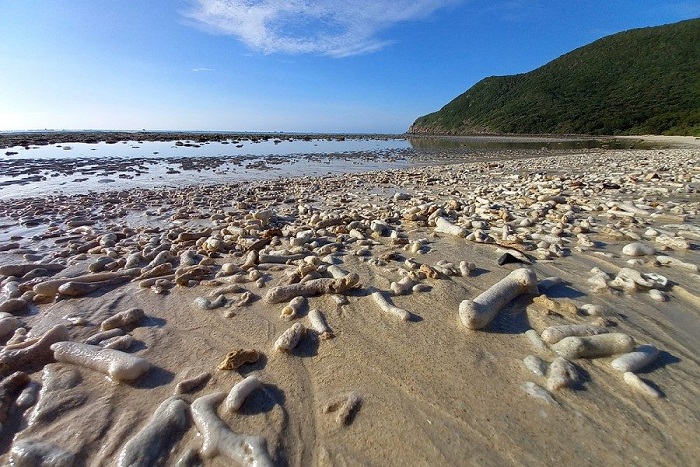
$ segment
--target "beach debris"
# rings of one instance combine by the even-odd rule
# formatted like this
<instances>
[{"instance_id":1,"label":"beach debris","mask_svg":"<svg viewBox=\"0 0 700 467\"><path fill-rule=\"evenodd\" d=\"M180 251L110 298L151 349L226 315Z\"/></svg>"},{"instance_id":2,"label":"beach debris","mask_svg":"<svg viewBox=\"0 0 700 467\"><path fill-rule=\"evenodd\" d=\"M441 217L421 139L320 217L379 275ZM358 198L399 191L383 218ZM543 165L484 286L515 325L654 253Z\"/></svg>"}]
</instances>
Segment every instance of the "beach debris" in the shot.
<instances>
[{"instance_id":1,"label":"beach debris","mask_svg":"<svg viewBox=\"0 0 700 467\"><path fill-rule=\"evenodd\" d=\"M107 349L112 349L116 350L125 351L133 344L134 338L129 334L121 336L117 336L101 341L98 345Z\"/></svg>"},{"instance_id":2,"label":"beach debris","mask_svg":"<svg viewBox=\"0 0 700 467\"><path fill-rule=\"evenodd\" d=\"M250 375L234 385L228 394L224 402L225 412L237 412L244 402L247 397L256 389L262 386L262 383L256 375Z\"/></svg>"},{"instance_id":3,"label":"beach debris","mask_svg":"<svg viewBox=\"0 0 700 467\"><path fill-rule=\"evenodd\" d=\"M14 346L18 344L24 343L27 339L28 331L26 327L20 327L15 330L13 335L6 341L6 346Z\"/></svg>"},{"instance_id":4,"label":"beach debris","mask_svg":"<svg viewBox=\"0 0 700 467\"><path fill-rule=\"evenodd\" d=\"M473 300L463 300L459 306L459 314L463 325L470 329L481 329L487 326L499 311L509 302L521 294L526 293L536 295L538 292L536 275L531 269L521 268L515 270L478 296Z\"/></svg>"},{"instance_id":5,"label":"beach debris","mask_svg":"<svg viewBox=\"0 0 700 467\"><path fill-rule=\"evenodd\" d=\"M600 316L604 314L604 309L601 305L593 304L585 304L580 307L582 314L589 316Z\"/></svg>"},{"instance_id":6,"label":"beach debris","mask_svg":"<svg viewBox=\"0 0 700 467\"><path fill-rule=\"evenodd\" d=\"M37 401L39 389L39 385L35 384L30 380L28 384L20 391L15 401L15 405L23 412L33 406Z\"/></svg>"},{"instance_id":7,"label":"beach debris","mask_svg":"<svg viewBox=\"0 0 700 467\"><path fill-rule=\"evenodd\" d=\"M674 284L670 289L670 292L675 296L681 299L695 308L700 309L700 296L695 295L682 286Z\"/></svg>"},{"instance_id":8,"label":"beach debris","mask_svg":"<svg viewBox=\"0 0 700 467\"><path fill-rule=\"evenodd\" d=\"M78 268L119 272L164 260L163 271L170 270L168 275L138 282L140 288L155 287L158 280L176 282L172 265L178 265L180 285L211 287L202 292L175 290L162 304L174 304L179 296L191 300L198 295L214 301L221 295L247 292L237 284L288 285L322 278L344 279L343 261L367 279L367 289L354 298L372 293L385 280L384 298L408 306L410 298L392 298L432 287L440 302L453 301L456 292L468 286L465 280L449 278L457 274L465 278L473 274L473 263L437 259L469 255L481 262L498 245L507 245L532 258L560 259L569 250L584 261L560 260L538 266L542 271L561 271L569 287L556 287L579 302L577 288L589 277L580 277L578 268L593 261L609 271L618 271L620 265L638 271L643 282L625 277L619 289L646 291L652 299L672 298L681 311L697 307L700 299L694 291L697 249L677 252L684 261L619 253L622 246L631 241L653 246L656 251L682 248L699 238L683 232L696 228L699 203L693 197L698 174L695 152L685 160L650 150L631 165L625 157L616 158L617 167L611 172L609 158L623 154L606 150L605 154L581 153L575 157L514 158L505 165L497 161L477 162L457 169L401 169L391 174L302 177L299 181L248 181L226 185L94 193L89 205L77 206L85 197L52 196L35 201L5 199L0 210L13 223L51 223L44 233L38 229L21 242L26 262L60 257L58 261L71 266L70 274L81 274ZM668 307L654 306L646 296L623 297L607 285L617 280L598 270L598 290L610 293L600 298L601 306L582 307L577 311L570 300L565 306L560 298L535 297L527 311L532 353L550 361L550 349L538 334L554 325L579 326L583 316L601 316L608 311L624 323L633 308L648 318L647 309L659 312ZM111 315L105 301L119 303L136 289L129 287L105 297L56 302L49 311L41 304L54 295L21 295L53 280L43 277L51 272L38 266L20 277L0 277L3 287L0 303L7 298L21 298L37 313L26 318L26 326L44 331L48 320L82 317L82 322ZM91 397L102 379L64 363L57 367L85 373L85 381L63 392L83 396L83 400L62 400L60 394L43 394L41 401L60 400L52 415L32 427L31 436ZM109 454L99 453L103 464L105 455L119 454L123 444L147 421L135 419L98 441L108 441ZM560 381L570 377L565 371L557 384L546 382L545 360L528 357L522 363L538 374L542 400L555 401L543 388L550 386L551 391L567 386ZM494 246L460 242L430 227L443 222L475 232L470 239ZM134 339L117 327L115 335L98 333L85 343L109 346ZM96 445L65 444L76 453L76 463L101 463L94 458ZM255 320L263 320L263 331L249 345L258 345L276 312L263 304L255 308ZM198 338L202 322L212 320L211 313L192 313L193 336L181 336L185 345ZM7 319L10 349L27 333L18 319ZM171 388L203 388L212 376L206 371ZM302 308L307 303L303 295L279 302L299 304L280 318L292 319L306 313ZM310 300L314 306L346 302L353 294L329 293L327 299ZM69 219L95 219L91 227L62 231ZM340 320L360 307L373 306L363 298L333 315ZM192 446L178 446L178 453L189 452L183 463L210 462L197 456ZM146 344L172 344L172 339L151 341L154 329L137 331ZM411 195L396 203L386 190L411 189ZM585 162L587 173L579 177L569 164L574 159ZM241 420L241 426L255 426L243 414L227 414L227 421ZM83 339L92 333L91 328L69 328L76 338ZM148 217L131 228L132 219L123 217L144 211ZM641 336L657 328L644 329L646 319L632 320ZM548 282L548 277L537 284L540 294L561 280ZM146 305L157 307L158 297L139 295ZM405 260L410 250L430 264ZM253 213L262 210L274 212L274 217L254 218ZM476 283L489 282L490 272L483 270ZM133 388L118 389L117 397L128 397ZM667 278L649 271L664 265ZM645 183L644 173L654 174L654 184ZM663 222L688 222L687 226L660 225ZM509 265L496 272L498 278L508 273ZM176 360L166 359L162 362L171 370ZM139 269L137 275L154 273L154 269ZM115 400L118 412L129 405ZM70 307L76 309L71 317L62 317ZM220 357L230 349L212 349ZM552 379L556 373L554 363L548 368ZM43 361L29 363L33 372ZM614 239L606 245L598 241L606 237ZM607 327L605 322L581 325ZM173 285L161 281L160 291ZM264 432L282 436L275 428ZM431 297L418 297L421 305ZM324 418L333 425L335 415ZM274 446L285 446L281 437ZM158 402L151 399L151 413ZM679 345L687 338L679 333ZM227 324L244 324L240 319Z\"/></svg>"},{"instance_id":9,"label":"beach debris","mask_svg":"<svg viewBox=\"0 0 700 467\"><path fill-rule=\"evenodd\" d=\"M137 268L132 269L127 269L116 272L103 272L69 278L63 278L48 280L34 285L33 290L37 295L52 297L59 293L59 287L70 282L84 283L91 282L99 282L108 281L112 279L119 280L126 277L132 278L138 276L141 271Z\"/></svg>"},{"instance_id":10,"label":"beach debris","mask_svg":"<svg viewBox=\"0 0 700 467\"><path fill-rule=\"evenodd\" d=\"M684 270L695 273L699 273L699 268L697 264L689 263L670 256L660 255L655 258L661 265Z\"/></svg>"},{"instance_id":11,"label":"beach debris","mask_svg":"<svg viewBox=\"0 0 700 467\"><path fill-rule=\"evenodd\" d=\"M9 298L5 300L0 302L0 313L9 313L14 315L26 313L29 309L29 303L22 298Z\"/></svg>"},{"instance_id":12,"label":"beach debris","mask_svg":"<svg viewBox=\"0 0 700 467\"><path fill-rule=\"evenodd\" d=\"M21 277L37 269L42 269L50 273L55 273L64 270L67 266L57 263L25 263L21 264L8 264L0 266L0 275L5 276L12 276Z\"/></svg>"},{"instance_id":13,"label":"beach debris","mask_svg":"<svg viewBox=\"0 0 700 467\"><path fill-rule=\"evenodd\" d=\"M195 265L191 266L181 266L176 269L175 274L175 281L177 285L184 287L188 287L206 278L212 274L212 269L210 266Z\"/></svg>"},{"instance_id":14,"label":"beach debris","mask_svg":"<svg viewBox=\"0 0 700 467\"><path fill-rule=\"evenodd\" d=\"M432 266L434 270L445 276L449 277L456 276L462 276L458 266L453 263L446 260L440 260Z\"/></svg>"},{"instance_id":15,"label":"beach debris","mask_svg":"<svg viewBox=\"0 0 700 467\"><path fill-rule=\"evenodd\" d=\"M131 277L125 276L121 276L101 281L86 282L74 281L69 281L60 285L57 290L58 294L63 297L82 297L102 288L109 287L122 284L129 281Z\"/></svg>"},{"instance_id":16,"label":"beach debris","mask_svg":"<svg viewBox=\"0 0 700 467\"><path fill-rule=\"evenodd\" d=\"M593 268L591 271L593 275L587 279L587 282L591 284L591 289L593 293L598 293L610 290L608 283L611 279L609 275L603 271L598 268Z\"/></svg>"},{"instance_id":17,"label":"beach debris","mask_svg":"<svg viewBox=\"0 0 700 467\"><path fill-rule=\"evenodd\" d=\"M634 373L628 371L623 374L623 380L631 387L637 391L647 396L654 398L660 398L662 394Z\"/></svg>"},{"instance_id":18,"label":"beach debris","mask_svg":"<svg viewBox=\"0 0 700 467\"><path fill-rule=\"evenodd\" d=\"M572 324L570 325L563 325L551 326L543 330L541 337L543 341L549 344L554 344L567 337L574 336L589 336L607 333L609 332L607 328L588 324Z\"/></svg>"},{"instance_id":19,"label":"beach debris","mask_svg":"<svg viewBox=\"0 0 700 467\"><path fill-rule=\"evenodd\" d=\"M10 406L18 394L31 380L27 374L21 371L16 371L0 381L0 424L5 423Z\"/></svg>"},{"instance_id":20,"label":"beach debris","mask_svg":"<svg viewBox=\"0 0 700 467\"><path fill-rule=\"evenodd\" d=\"M569 387L579 381L579 373L574 364L560 356L555 358L549 367L549 373L547 381L547 387L549 391L555 391L565 387Z\"/></svg>"},{"instance_id":21,"label":"beach debris","mask_svg":"<svg viewBox=\"0 0 700 467\"><path fill-rule=\"evenodd\" d=\"M106 331L102 331L95 334L84 340L84 344L97 345L102 342L112 338L124 335L125 331L118 327Z\"/></svg>"},{"instance_id":22,"label":"beach debris","mask_svg":"<svg viewBox=\"0 0 700 467\"><path fill-rule=\"evenodd\" d=\"M157 265L153 267L147 266L141 269L143 272L137 277L133 279L136 281L139 281L149 279L157 278L170 275L173 273L173 268L172 263L166 262Z\"/></svg>"},{"instance_id":23,"label":"beach debris","mask_svg":"<svg viewBox=\"0 0 700 467\"><path fill-rule=\"evenodd\" d=\"M87 267L90 272L101 272L105 270L109 264L116 262L115 260L108 256L101 256Z\"/></svg>"},{"instance_id":24,"label":"beach debris","mask_svg":"<svg viewBox=\"0 0 700 467\"><path fill-rule=\"evenodd\" d=\"M466 229L452 223L446 219L442 217L437 217L435 220L435 226L434 231L437 232L455 236L460 237L466 237Z\"/></svg>"},{"instance_id":25,"label":"beach debris","mask_svg":"<svg viewBox=\"0 0 700 467\"><path fill-rule=\"evenodd\" d=\"M535 349L541 351L549 351L549 348L544 342L541 338L539 333L533 329L529 329L524 333Z\"/></svg>"},{"instance_id":26,"label":"beach debris","mask_svg":"<svg viewBox=\"0 0 700 467\"><path fill-rule=\"evenodd\" d=\"M313 279L306 282L272 287L265 296L265 300L269 303L278 303L289 300L294 297L301 296L312 296L326 294L336 294L345 292L356 285L359 281L359 276L353 273L339 279L323 278Z\"/></svg>"},{"instance_id":27,"label":"beach debris","mask_svg":"<svg viewBox=\"0 0 700 467\"><path fill-rule=\"evenodd\" d=\"M240 266L240 269L244 270L248 270L255 267L258 262L258 251L256 250L252 250L247 253L244 263Z\"/></svg>"},{"instance_id":28,"label":"beach debris","mask_svg":"<svg viewBox=\"0 0 700 467\"><path fill-rule=\"evenodd\" d=\"M467 277L471 275L474 270L476 270L476 265L473 263L466 261L460 261L459 266L459 270L462 277Z\"/></svg>"},{"instance_id":29,"label":"beach debris","mask_svg":"<svg viewBox=\"0 0 700 467\"><path fill-rule=\"evenodd\" d=\"M517 250L511 249L505 249L499 248L499 250L505 250L505 252L498 258L497 262L499 265L503 265L511 263L520 263L530 265L533 263L526 255L521 252Z\"/></svg>"},{"instance_id":30,"label":"beach debris","mask_svg":"<svg viewBox=\"0 0 700 467\"><path fill-rule=\"evenodd\" d=\"M29 365L39 365L51 361L52 357L51 345L58 342L68 340L69 336L68 329L63 325L59 324L46 331L41 337L25 341L18 344L5 346L0 352L0 377L6 376Z\"/></svg>"},{"instance_id":31,"label":"beach debris","mask_svg":"<svg viewBox=\"0 0 700 467\"><path fill-rule=\"evenodd\" d=\"M668 300L668 296L663 292L657 289L650 289L648 293L651 298L656 301L660 302L664 302Z\"/></svg>"},{"instance_id":32,"label":"beach debris","mask_svg":"<svg viewBox=\"0 0 700 467\"><path fill-rule=\"evenodd\" d=\"M159 294L164 293L168 289L172 288L174 285L175 274L160 277L156 277L139 281L138 286L142 289L146 289L150 288L154 293Z\"/></svg>"},{"instance_id":33,"label":"beach debris","mask_svg":"<svg viewBox=\"0 0 700 467\"><path fill-rule=\"evenodd\" d=\"M226 354L223 361L218 366L218 370L235 370L244 364L257 362L261 354L256 349L237 349Z\"/></svg>"},{"instance_id":34,"label":"beach debris","mask_svg":"<svg viewBox=\"0 0 700 467\"><path fill-rule=\"evenodd\" d=\"M624 372L635 372L645 367L654 361L658 356L660 352L655 346L648 344L638 346L634 351L620 356L613 360L611 363L612 368Z\"/></svg>"},{"instance_id":35,"label":"beach debris","mask_svg":"<svg viewBox=\"0 0 700 467\"><path fill-rule=\"evenodd\" d=\"M22 325L19 319L13 316L5 316L0 319L0 338L3 338L8 335L15 332Z\"/></svg>"},{"instance_id":36,"label":"beach debris","mask_svg":"<svg viewBox=\"0 0 700 467\"><path fill-rule=\"evenodd\" d=\"M558 404L553 398L550 392L533 382L526 382L521 385L521 388L525 393L534 398L542 401L548 404Z\"/></svg>"},{"instance_id":37,"label":"beach debris","mask_svg":"<svg viewBox=\"0 0 700 467\"><path fill-rule=\"evenodd\" d=\"M211 372L203 372L193 377L185 379L177 383L175 390L175 393L178 394L190 393L195 391L203 387L208 382L211 377Z\"/></svg>"},{"instance_id":38,"label":"beach debris","mask_svg":"<svg viewBox=\"0 0 700 467\"><path fill-rule=\"evenodd\" d=\"M381 310L397 317L403 321L409 321L411 318L411 313L392 304L388 300L380 290L374 290L371 294L372 297Z\"/></svg>"},{"instance_id":39,"label":"beach debris","mask_svg":"<svg viewBox=\"0 0 700 467\"><path fill-rule=\"evenodd\" d=\"M54 444L34 439L22 439L13 443L10 453L10 465L17 467L72 467L75 463L75 455L69 451L65 450Z\"/></svg>"},{"instance_id":40,"label":"beach debris","mask_svg":"<svg viewBox=\"0 0 700 467\"><path fill-rule=\"evenodd\" d=\"M291 299L287 305L283 308L280 315L280 319L288 320L288 321L293 319L297 316L299 312L305 305L307 301L304 296L298 296Z\"/></svg>"},{"instance_id":41,"label":"beach debris","mask_svg":"<svg viewBox=\"0 0 700 467\"><path fill-rule=\"evenodd\" d=\"M170 397L159 405L145 426L135 435L125 443L119 455L117 463L118 467L143 466L148 466L161 464L167 459L170 451L184 433L189 423L187 414L189 407L182 399L175 397Z\"/></svg>"},{"instance_id":42,"label":"beach debris","mask_svg":"<svg viewBox=\"0 0 700 467\"><path fill-rule=\"evenodd\" d=\"M550 298L545 295L540 295L533 298L533 305L547 312L547 314L556 314L574 316L577 314L578 310L577 306L572 300L567 298L561 299L554 299Z\"/></svg>"},{"instance_id":43,"label":"beach debris","mask_svg":"<svg viewBox=\"0 0 700 467\"><path fill-rule=\"evenodd\" d=\"M223 392L219 392L200 397L193 402L191 407L194 423L203 438L203 445L201 451L202 456L206 459L222 455L236 462L240 465L262 467L270 467L274 464L267 451L266 439L258 436L242 435L234 433L216 414L216 408L228 395Z\"/></svg>"},{"instance_id":44,"label":"beach debris","mask_svg":"<svg viewBox=\"0 0 700 467\"><path fill-rule=\"evenodd\" d=\"M662 234L655 237L654 241L666 247L679 250L688 250L691 246L689 242L685 239L681 237L671 236Z\"/></svg>"},{"instance_id":45,"label":"beach debris","mask_svg":"<svg viewBox=\"0 0 700 467\"><path fill-rule=\"evenodd\" d=\"M218 297L223 294L233 294L242 293L246 291L244 287L237 283L233 283L235 284L230 284L221 286L216 288L209 292L209 296L214 298Z\"/></svg>"},{"instance_id":46,"label":"beach debris","mask_svg":"<svg viewBox=\"0 0 700 467\"><path fill-rule=\"evenodd\" d=\"M523 360L525 367L530 371L539 376L545 377L549 365L545 361L538 357L533 355L527 355Z\"/></svg>"},{"instance_id":47,"label":"beach debris","mask_svg":"<svg viewBox=\"0 0 700 467\"><path fill-rule=\"evenodd\" d=\"M316 309L311 309L308 314L309 320L312 328L316 333L321 340L331 339L331 338L335 337L333 331L329 326L322 312Z\"/></svg>"},{"instance_id":48,"label":"beach debris","mask_svg":"<svg viewBox=\"0 0 700 467\"><path fill-rule=\"evenodd\" d=\"M294 349L301 339L306 333L306 328L302 324L297 322L280 335L274 344L274 349L283 352L289 352Z\"/></svg>"},{"instance_id":49,"label":"beach debris","mask_svg":"<svg viewBox=\"0 0 700 467\"><path fill-rule=\"evenodd\" d=\"M146 359L117 350L75 342L58 342L50 346L57 362L69 363L94 370L108 375L116 381L131 381L137 379L150 368L150 364Z\"/></svg>"},{"instance_id":50,"label":"beach debris","mask_svg":"<svg viewBox=\"0 0 700 467\"><path fill-rule=\"evenodd\" d=\"M117 328L125 328L131 326L138 325L145 317L145 313L143 309L137 308L132 308L118 313L106 319L100 324L100 328L103 332Z\"/></svg>"},{"instance_id":51,"label":"beach debris","mask_svg":"<svg viewBox=\"0 0 700 467\"><path fill-rule=\"evenodd\" d=\"M552 346L552 349L558 354L568 359L605 357L630 352L634 347L634 340L631 336L621 333L610 333L590 336L576 337L578 336L566 337Z\"/></svg>"},{"instance_id":52,"label":"beach debris","mask_svg":"<svg viewBox=\"0 0 700 467\"><path fill-rule=\"evenodd\" d=\"M228 299L223 294L219 294L215 299L211 300L206 297L198 297L194 300L194 304L199 308L205 310L210 310L226 306L228 303Z\"/></svg>"},{"instance_id":53,"label":"beach debris","mask_svg":"<svg viewBox=\"0 0 700 467\"><path fill-rule=\"evenodd\" d=\"M240 308L247 305L251 303L255 297L253 293L249 291L245 291L236 299L231 302L230 305L233 308ZM230 317L236 314L230 311L226 313L226 317Z\"/></svg>"},{"instance_id":54,"label":"beach debris","mask_svg":"<svg viewBox=\"0 0 700 467\"><path fill-rule=\"evenodd\" d=\"M362 403L362 396L358 393L354 391L350 391L350 392L338 395L329 402L324 405L322 409L323 413L333 413L337 411L335 421L341 425L347 425L351 423L360 407Z\"/></svg>"},{"instance_id":55,"label":"beach debris","mask_svg":"<svg viewBox=\"0 0 700 467\"><path fill-rule=\"evenodd\" d=\"M406 276L396 282L391 282L390 287L393 295L403 295L408 293L412 291L414 286L419 283L409 276Z\"/></svg>"},{"instance_id":56,"label":"beach debris","mask_svg":"<svg viewBox=\"0 0 700 467\"><path fill-rule=\"evenodd\" d=\"M538 282L538 290L540 294L544 294L552 288L565 283L560 277L553 276L549 276L544 278Z\"/></svg>"},{"instance_id":57,"label":"beach debris","mask_svg":"<svg viewBox=\"0 0 700 467\"><path fill-rule=\"evenodd\" d=\"M136 252L127 256L125 266L123 266L127 269L136 268L143 260L143 258L140 252Z\"/></svg>"},{"instance_id":58,"label":"beach debris","mask_svg":"<svg viewBox=\"0 0 700 467\"><path fill-rule=\"evenodd\" d=\"M636 291L639 286L647 288L663 288L667 283L667 279L660 275L652 273L648 274L643 274L636 270L629 268L621 268L616 277L607 284L612 288L622 289L627 293Z\"/></svg>"},{"instance_id":59,"label":"beach debris","mask_svg":"<svg viewBox=\"0 0 700 467\"><path fill-rule=\"evenodd\" d=\"M638 242L634 242L628 244L623 247L622 253L628 256L636 257L643 256L653 255L656 253L656 249L649 245L642 243Z\"/></svg>"},{"instance_id":60,"label":"beach debris","mask_svg":"<svg viewBox=\"0 0 700 467\"><path fill-rule=\"evenodd\" d=\"M424 264L421 264L418 270L422 273L427 277L432 279L436 279L440 277L440 275L438 271L434 268L427 264L423 263Z\"/></svg>"}]
</instances>

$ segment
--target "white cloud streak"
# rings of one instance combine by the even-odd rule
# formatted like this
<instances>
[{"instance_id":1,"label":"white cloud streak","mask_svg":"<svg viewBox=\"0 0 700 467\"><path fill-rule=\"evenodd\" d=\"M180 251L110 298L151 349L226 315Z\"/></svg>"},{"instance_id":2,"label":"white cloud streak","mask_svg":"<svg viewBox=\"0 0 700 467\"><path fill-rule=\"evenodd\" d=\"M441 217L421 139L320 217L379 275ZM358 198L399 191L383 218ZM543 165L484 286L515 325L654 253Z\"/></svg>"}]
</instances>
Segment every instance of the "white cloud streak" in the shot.
<instances>
[{"instance_id":1,"label":"white cloud streak","mask_svg":"<svg viewBox=\"0 0 700 467\"><path fill-rule=\"evenodd\" d=\"M425 18L439 9L458 2L458 0L236 0L193 0L193 9L184 15L211 31L236 37L250 48L265 53L303 54L307 53L341 57L376 52L392 42L380 37L381 33L395 24Z\"/></svg>"}]
</instances>

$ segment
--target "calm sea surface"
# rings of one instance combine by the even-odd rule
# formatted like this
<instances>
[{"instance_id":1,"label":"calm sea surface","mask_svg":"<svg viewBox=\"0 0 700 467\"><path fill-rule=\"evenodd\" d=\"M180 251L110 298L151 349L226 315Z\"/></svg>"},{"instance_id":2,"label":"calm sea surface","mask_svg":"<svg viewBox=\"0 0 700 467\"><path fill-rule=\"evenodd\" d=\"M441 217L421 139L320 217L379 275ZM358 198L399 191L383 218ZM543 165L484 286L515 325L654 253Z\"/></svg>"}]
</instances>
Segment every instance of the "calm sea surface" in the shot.
<instances>
[{"instance_id":1,"label":"calm sea surface","mask_svg":"<svg viewBox=\"0 0 700 467\"><path fill-rule=\"evenodd\" d=\"M634 142L607 141L588 139L515 137L511 138L483 137L423 138L354 139L328 138L310 140L277 138L255 141L248 139L199 143L187 140L163 142L145 141L124 141L116 143L72 143L6 148L0 152L0 198L40 196L63 193L69 194L137 188L222 183L257 178L271 178L306 175L318 175L387 169L434 163L460 162L477 153L505 152L504 157L513 152L577 150L604 147L630 147Z\"/></svg>"}]
</instances>

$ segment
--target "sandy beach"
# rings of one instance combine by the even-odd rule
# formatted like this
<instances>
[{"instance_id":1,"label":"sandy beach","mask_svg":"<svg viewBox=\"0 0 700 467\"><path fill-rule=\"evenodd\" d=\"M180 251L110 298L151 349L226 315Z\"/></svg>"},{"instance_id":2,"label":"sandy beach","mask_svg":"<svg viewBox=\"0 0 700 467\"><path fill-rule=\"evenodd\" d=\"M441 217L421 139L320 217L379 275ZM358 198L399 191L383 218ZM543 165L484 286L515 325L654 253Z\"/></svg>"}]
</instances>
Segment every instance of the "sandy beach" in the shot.
<instances>
[{"instance_id":1,"label":"sandy beach","mask_svg":"<svg viewBox=\"0 0 700 467\"><path fill-rule=\"evenodd\" d=\"M700 319L700 146L697 138L686 138L670 149L575 151L368 172L173 188L143 189L3 200L0 210L0 279L2 283L0 330L0 463L19 465L295 465L695 465L700 455L696 432L700 431ZM636 350L643 362L629 367L617 358ZM512 279L526 274L526 286Z\"/></svg>"}]
</instances>

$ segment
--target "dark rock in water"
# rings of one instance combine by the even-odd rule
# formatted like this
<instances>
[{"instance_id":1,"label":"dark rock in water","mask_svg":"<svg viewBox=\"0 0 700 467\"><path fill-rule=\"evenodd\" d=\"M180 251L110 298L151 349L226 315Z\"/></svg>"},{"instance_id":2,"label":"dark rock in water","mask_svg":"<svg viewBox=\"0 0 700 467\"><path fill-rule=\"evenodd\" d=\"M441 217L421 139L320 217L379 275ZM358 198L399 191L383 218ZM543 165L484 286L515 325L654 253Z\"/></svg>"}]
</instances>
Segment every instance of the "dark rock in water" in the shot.
<instances>
[{"instance_id":1,"label":"dark rock in water","mask_svg":"<svg viewBox=\"0 0 700 467\"><path fill-rule=\"evenodd\" d=\"M519 258L516 257L509 253L506 253L499 257L498 262L499 265L503 265L509 263L517 263L528 264L528 263Z\"/></svg>"},{"instance_id":2,"label":"dark rock in water","mask_svg":"<svg viewBox=\"0 0 700 467\"><path fill-rule=\"evenodd\" d=\"M17 155L18 153L19 152L12 151L9 151L5 152L5 155L8 156Z\"/></svg>"}]
</instances>

